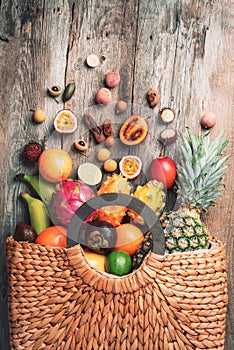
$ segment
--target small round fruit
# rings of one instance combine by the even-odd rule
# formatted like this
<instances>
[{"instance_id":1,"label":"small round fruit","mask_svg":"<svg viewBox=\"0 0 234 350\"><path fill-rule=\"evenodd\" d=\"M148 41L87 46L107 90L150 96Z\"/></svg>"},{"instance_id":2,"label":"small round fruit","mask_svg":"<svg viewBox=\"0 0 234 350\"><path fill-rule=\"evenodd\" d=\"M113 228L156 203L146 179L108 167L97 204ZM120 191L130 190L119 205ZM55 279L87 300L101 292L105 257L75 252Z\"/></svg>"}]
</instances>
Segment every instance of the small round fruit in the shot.
<instances>
[{"instance_id":1,"label":"small round fruit","mask_svg":"<svg viewBox=\"0 0 234 350\"><path fill-rule=\"evenodd\" d=\"M103 167L106 172L114 172L117 168L117 163L116 161L112 159L109 159L105 161Z\"/></svg>"},{"instance_id":2,"label":"small round fruit","mask_svg":"<svg viewBox=\"0 0 234 350\"><path fill-rule=\"evenodd\" d=\"M96 95L96 102L99 104L107 104L111 102L111 93L109 89L105 88L100 88L102 89L99 89Z\"/></svg>"},{"instance_id":3,"label":"small round fruit","mask_svg":"<svg viewBox=\"0 0 234 350\"><path fill-rule=\"evenodd\" d=\"M132 260L129 254L124 251L121 250L117 250L110 253L109 254L106 259L106 272L118 276L122 276L127 274L131 272L132 266Z\"/></svg>"},{"instance_id":4,"label":"small round fruit","mask_svg":"<svg viewBox=\"0 0 234 350\"><path fill-rule=\"evenodd\" d=\"M144 238L144 236L141 230L136 226L132 224L126 223L116 227L117 236L117 240L115 248L117 250L122 250L129 254L129 255L133 255L137 250L142 242Z\"/></svg>"},{"instance_id":5,"label":"small round fruit","mask_svg":"<svg viewBox=\"0 0 234 350\"><path fill-rule=\"evenodd\" d=\"M57 247L66 247L67 245L67 238L66 233L67 235L67 230L65 227L61 226L50 226L41 232L36 239L35 243L48 246Z\"/></svg>"},{"instance_id":6,"label":"small round fruit","mask_svg":"<svg viewBox=\"0 0 234 350\"><path fill-rule=\"evenodd\" d=\"M175 181L176 175L176 166L174 162L171 158L167 157L160 157L155 159L151 162L150 169L150 173L151 179L156 180L163 183L164 187L168 189L172 187Z\"/></svg>"},{"instance_id":7,"label":"small round fruit","mask_svg":"<svg viewBox=\"0 0 234 350\"><path fill-rule=\"evenodd\" d=\"M102 178L102 173L98 166L92 163L88 163L88 162L80 165L78 169L78 178L83 182L90 186L94 186L100 183Z\"/></svg>"},{"instance_id":8,"label":"small round fruit","mask_svg":"<svg viewBox=\"0 0 234 350\"><path fill-rule=\"evenodd\" d=\"M84 254L85 258L90 265L99 270L105 272L106 256L104 255L93 252L91 252L87 250L83 249Z\"/></svg>"},{"instance_id":9,"label":"small round fruit","mask_svg":"<svg viewBox=\"0 0 234 350\"><path fill-rule=\"evenodd\" d=\"M115 71L110 71L112 72L108 72L105 77L105 82L106 86L110 87L108 88L113 88L117 86L120 82L120 75L119 73Z\"/></svg>"},{"instance_id":10,"label":"small round fruit","mask_svg":"<svg viewBox=\"0 0 234 350\"><path fill-rule=\"evenodd\" d=\"M100 148L102 149L99 149L97 153L97 157L99 161L104 162L108 159L109 159L110 155L110 151L109 150L105 148Z\"/></svg>"},{"instance_id":11,"label":"small round fruit","mask_svg":"<svg viewBox=\"0 0 234 350\"><path fill-rule=\"evenodd\" d=\"M33 118L36 123L40 123L44 122L46 118L46 114L44 110L38 109L39 110L35 110L33 114Z\"/></svg>"},{"instance_id":12,"label":"small round fruit","mask_svg":"<svg viewBox=\"0 0 234 350\"><path fill-rule=\"evenodd\" d=\"M66 180L70 175L72 171L72 162L71 158L68 153L61 149L55 148L51 148L43 151L39 158L38 162L38 166L40 174L43 178L50 182L59 182L63 180Z\"/></svg>"}]
</instances>

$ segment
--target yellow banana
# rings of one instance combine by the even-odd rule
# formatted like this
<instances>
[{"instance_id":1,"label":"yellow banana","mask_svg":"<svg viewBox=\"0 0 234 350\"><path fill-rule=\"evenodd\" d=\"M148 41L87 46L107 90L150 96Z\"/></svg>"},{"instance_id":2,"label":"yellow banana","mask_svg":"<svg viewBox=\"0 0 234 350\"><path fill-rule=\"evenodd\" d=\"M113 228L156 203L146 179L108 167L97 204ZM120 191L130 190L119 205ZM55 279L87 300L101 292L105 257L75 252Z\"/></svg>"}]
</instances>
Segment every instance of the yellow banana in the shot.
<instances>
[{"instance_id":1,"label":"yellow banana","mask_svg":"<svg viewBox=\"0 0 234 350\"><path fill-rule=\"evenodd\" d=\"M33 197L27 193L20 193L21 197L24 198L27 203L28 206L31 225L37 233L38 234L44 230L46 228L50 226L50 219L47 213L46 207L42 201L38 199Z\"/></svg>"}]
</instances>

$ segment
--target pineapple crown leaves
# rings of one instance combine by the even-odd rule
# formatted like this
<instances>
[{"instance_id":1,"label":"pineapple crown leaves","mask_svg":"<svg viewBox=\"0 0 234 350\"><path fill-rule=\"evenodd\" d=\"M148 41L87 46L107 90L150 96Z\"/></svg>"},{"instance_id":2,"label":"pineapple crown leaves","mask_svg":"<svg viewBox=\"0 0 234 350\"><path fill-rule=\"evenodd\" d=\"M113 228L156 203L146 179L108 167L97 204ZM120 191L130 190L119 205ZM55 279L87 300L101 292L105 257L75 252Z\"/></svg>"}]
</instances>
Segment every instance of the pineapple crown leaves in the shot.
<instances>
[{"instance_id":1,"label":"pineapple crown leaves","mask_svg":"<svg viewBox=\"0 0 234 350\"><path fill-rule=\"evenodd\" d=\"M180 133L182 143L180 146L181 155L177 163L177 174L178 172L176 183L177 187L178 199L181 203L200 210L201 211L206 210L206 208L215 204L215 200L219 198L224 188L222 181L224 173L228 166L223 164L230 158L230 155L223 156L223 151L228 144L228 140L222 140L224 131L219 134L214 141L210 141L210 134L209 130L204 136L194 134L189 128L187 128L189 139Z\"/></svg>"}]
</instances>

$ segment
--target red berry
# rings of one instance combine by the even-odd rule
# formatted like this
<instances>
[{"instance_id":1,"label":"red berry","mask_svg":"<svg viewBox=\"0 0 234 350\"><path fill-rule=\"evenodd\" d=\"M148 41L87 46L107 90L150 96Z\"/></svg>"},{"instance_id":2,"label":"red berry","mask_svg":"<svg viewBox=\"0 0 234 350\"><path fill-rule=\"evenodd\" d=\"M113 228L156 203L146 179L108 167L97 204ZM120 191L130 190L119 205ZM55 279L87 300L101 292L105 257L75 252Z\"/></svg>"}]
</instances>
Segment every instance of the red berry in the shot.
<instances>
[{"instance_id":1,"label":"red berry","mask_svg":"<svg viewBox=\"0 0 234 350\"><path fill-rule=\"evenodd\" d=\"M105 88L100 88L102 89L99 89L96 95L96 102L99 104L108 104L111 100L111 93L109 89Z\"/></svg>"},{"instance_id":2,"label":"red berry","mask_svg":"<svg viewBox=\"0 0 234 350\"><path fill-rule=\"evenodd\" d=\"M105 84L110 88L116 87L120 82L120 75L119 73L115 71L110 71L112 72L108 72L105 77Z\"/></svg>"}]
</instances>

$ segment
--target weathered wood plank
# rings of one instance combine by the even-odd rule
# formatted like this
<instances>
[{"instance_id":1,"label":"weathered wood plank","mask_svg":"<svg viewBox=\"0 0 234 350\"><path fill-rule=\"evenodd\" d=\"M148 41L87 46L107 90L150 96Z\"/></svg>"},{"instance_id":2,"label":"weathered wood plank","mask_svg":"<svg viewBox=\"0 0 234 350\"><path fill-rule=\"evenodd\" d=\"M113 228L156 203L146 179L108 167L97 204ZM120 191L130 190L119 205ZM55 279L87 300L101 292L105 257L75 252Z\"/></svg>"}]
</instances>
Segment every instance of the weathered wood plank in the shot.
<instances>
[{"instance_id":1,"label":"weathered wood plank","mask_svg":"<svg viewBox=\"0 0 234 350\"><path fill-rule=\"evenodd\" d=\"M7 350L9 346L8 338L7 307L7 279L5 265L5 237L11 234L18 219L28 220L27 212L23 204L19 199L19 193L27 188L14 180L15 175L20 172L36 172L33 168L29 170L22 162L20 155L24 144L33 139L42 141L44 137L51 134L51 122L58 107L56 102L50 100L47 96L47 86L54 84L64 85L64 78L66 67L66 59L69 31L68 5L61 1L52 1L44 3L40 1L2 1L1 6L1 36L8 39L0 42L1 91L2 95L1 114L1 167L0 171L1 187L1 214L0 284L1 288L0 299L0 346L1 350ZM46 122L41 125L35 125L32 121L32 113L30 109L43 108L48 116Z\"/></svg>"},{"instance_id":2,"label":"weathered wood plank","mask_svg":"<svg viewBox=\"0 0 234 350\"><path fill-rule=\"evenodd\" d=\"M6 277L4 244L6 236L12 232L17 221L21 219L28 220L27 212L17 196L26 186L13 180L16 173L29 171L22 162L20 156L23 145L31 139L42 140L46 136L50 145L61 141L53 132L52 121L56 112L64 107L60 97L58 104L46 94L47 87L56 84L63 88L71 81L75 81L76 89L74 97L64 105L73 110L79 116L79 128L76 134L63 140L63 147L69 150L74 138L81 136L89 140L87 130L82 121L83 114L90 111L100 123L108 116L117 125L126 115L115 117L114 108L117 99L125 99L129 105L129 112L139 112L150 117L150 136L147 140L144 155L150 150L148 160L159 152L158 134L166 127L160 121L158 115L159 109L167 105L175 109L176 118L172 125L177 130L184 131L187 126L196 131L200 130L199 122L202 106L206 109L215 112L219 118L216 126L211 132L211 136L215 137L221 129L225 129L225 135L230 141L226 153L233 153L234 143L233 137L234 77L233 47L234 29L233 22L234 2L225 0L189 0L183 1L119 0L112 3L106 1L12 1L2 0L1 4L0 23L0 59L2 102L0 108L0 142L1 146L0 193L1 208L0 237L1 252L0 267L0 349L8 350L8 340L6 294ZM229 304L226 341L225 350L233 350L234 308L234 291L233 226L234 222L233 201L233 160L229 160L230 167L225 177L226 191L215 207L209 210L204 219L210 231L225 242L227 250L229 293ZM120 85L112 91L112 104L105 108L95 106L95 92L104 85L103 81L105 73L113 69L119 70L122 79ZM160 104L153 110L149 109L145 97L147 90L151 87L160 90ZM48 116L46 122L40 125L33 124L30 109L41 108L45 110ZM89 53L97 54L101 63L96 69L90 69L84 62ZM175 159L177 143L166 149ZM95 144L91 143L89 158L94 160ZM73 158L78 164L85 160L74 153ZM113 149L113 157L118 156ZM33 167L30 172L37 171Z\"/></svg>"}]
</instances>

